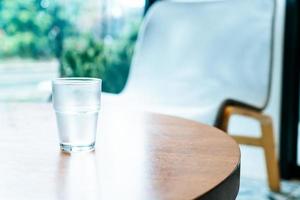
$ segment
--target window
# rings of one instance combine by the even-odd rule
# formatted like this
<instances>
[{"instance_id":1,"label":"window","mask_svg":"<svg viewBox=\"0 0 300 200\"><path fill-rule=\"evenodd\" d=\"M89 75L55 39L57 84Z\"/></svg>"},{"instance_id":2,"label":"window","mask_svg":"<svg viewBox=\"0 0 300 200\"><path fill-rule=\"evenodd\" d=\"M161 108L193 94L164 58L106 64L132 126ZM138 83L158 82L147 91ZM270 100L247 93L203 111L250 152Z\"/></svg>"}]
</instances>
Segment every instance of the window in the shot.
<instances>
[{"instance_id":1,"label":"window","mask_svg":"<svg viewBox=\"0 0 300 200\"><path fill-rule=\"evenodd\" d=\"M137 33L144 9L144 0L138 0L66 0L62 1L56 0L3 0L0 5L0 58L0 101L47 101L51 93L51 79L60 76L81 76L98 77L103 79L103 91L117 93L121 91L126 81Z\"/></svg>"}]
</instances>

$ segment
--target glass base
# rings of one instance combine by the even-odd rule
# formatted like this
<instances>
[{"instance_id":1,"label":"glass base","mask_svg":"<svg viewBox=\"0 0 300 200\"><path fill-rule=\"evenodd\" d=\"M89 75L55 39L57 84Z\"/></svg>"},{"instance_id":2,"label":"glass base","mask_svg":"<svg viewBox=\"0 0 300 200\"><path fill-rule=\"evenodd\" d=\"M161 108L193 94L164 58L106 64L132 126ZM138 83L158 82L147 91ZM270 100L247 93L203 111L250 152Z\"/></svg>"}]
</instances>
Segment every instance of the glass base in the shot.
<instances>
[{"instance_id":1,"label":"glass base","mask_svg":"<svg viewBox=\"0 0 300 200\"><path fill-rule=\"evenodd\" d=\"M93 143L89 145L81 145L79 146L67 144L62 144L61 142L60 147L63 152L71 153L76 152L89 152L94 150L95 148L95 143Z\"/></svg>"}]
</instances>

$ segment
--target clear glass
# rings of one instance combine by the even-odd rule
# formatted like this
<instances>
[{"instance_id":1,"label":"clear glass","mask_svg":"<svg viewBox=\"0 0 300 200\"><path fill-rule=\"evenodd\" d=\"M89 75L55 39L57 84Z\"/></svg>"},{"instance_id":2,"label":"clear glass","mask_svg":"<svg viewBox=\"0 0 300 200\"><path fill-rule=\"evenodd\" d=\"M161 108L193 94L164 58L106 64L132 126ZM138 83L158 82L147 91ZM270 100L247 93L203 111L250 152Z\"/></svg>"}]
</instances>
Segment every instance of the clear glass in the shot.
<instances>
[{"instance_id":1,"label":"clear glass","mask_svg":"<svg viewBox=\"0 0 300 200\"><path fill-rule=\"evenodd\" d=\"M100 109L101 97L101 79L91 78L57 78L52 83L52 98L53 106L55 111L59 135L60 146L63 151L67 152L90 151L94 150L97 131L98 114Z\"/></svg>"}]
</instances>

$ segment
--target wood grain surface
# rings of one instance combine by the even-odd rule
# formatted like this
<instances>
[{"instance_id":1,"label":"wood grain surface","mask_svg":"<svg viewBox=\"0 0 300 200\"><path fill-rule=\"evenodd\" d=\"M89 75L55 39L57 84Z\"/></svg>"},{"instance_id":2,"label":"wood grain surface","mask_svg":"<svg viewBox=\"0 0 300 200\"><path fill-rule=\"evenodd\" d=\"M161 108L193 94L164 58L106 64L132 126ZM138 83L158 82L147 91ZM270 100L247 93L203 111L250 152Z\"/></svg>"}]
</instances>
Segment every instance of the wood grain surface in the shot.
<instances>
[{"instance_id":1,"label":"wood grain surface","mask_svg":"<svg viewBox=\"0 0 300 200\"><path fill-rule=\"evenodd\" d=\"M50 104L0 104L0 199L11 200L34 200L39 199L48 200L91 200L98 199L112 200L117 199L140 200L150 200L168 199L175 200L200 199L208 199L219 200L219 194L227 195L234 199L238 191L240 154L238 145L227 135L217 129L191 121L160 114L136 112L107 106L101 111L96 146L96 151L87 153L67 154L61 152L59 148L55 116Z\"/></svg>"}]
</instances>

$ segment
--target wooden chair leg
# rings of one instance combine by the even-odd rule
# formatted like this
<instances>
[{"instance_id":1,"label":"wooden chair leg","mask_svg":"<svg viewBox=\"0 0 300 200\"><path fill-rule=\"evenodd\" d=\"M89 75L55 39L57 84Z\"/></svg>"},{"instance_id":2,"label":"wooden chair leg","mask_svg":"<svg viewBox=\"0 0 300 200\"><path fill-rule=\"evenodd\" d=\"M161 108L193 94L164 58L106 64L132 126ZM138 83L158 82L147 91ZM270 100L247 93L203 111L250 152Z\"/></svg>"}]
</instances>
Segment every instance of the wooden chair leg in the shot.
<instances>
[{"instance_id":1,"label":"wooden chair leg","mask_svg":"<svg viewBox=\"0 0 300 200\"><path fill-rule=\"evenodd\" d=\"M219 126L219 128L228 133L228 126L230 118L234 114L248 117L253 118L259 121L261 128L262 133L260 137L238 136L231 136L240 144L249 145L261 147L264 149L268 178L269 187L270 187L272 191L276 192L280 192L280 180L278 163L276 157L275 150L274 137L272 121L270 117L256 111L253 111L246 108L237 107L229 106L225 108L223 115L221 123Z\"/></svg>"},{"instance_id":2,"label":"wooden chair leg","mask_svg":"<svg viewBox=\"0 0 300 200\"><path fill-rule=\"evenodd\" d=\"M265 118L261 123L262 136L262 140L265 156L267 168L269 187L270 187L272 191L279 192L280 190L280 180L278 163L276 158L275 149L273 129L272 121L270 117L266 116L264 116Z\"/></svg>"}]
</instances>

